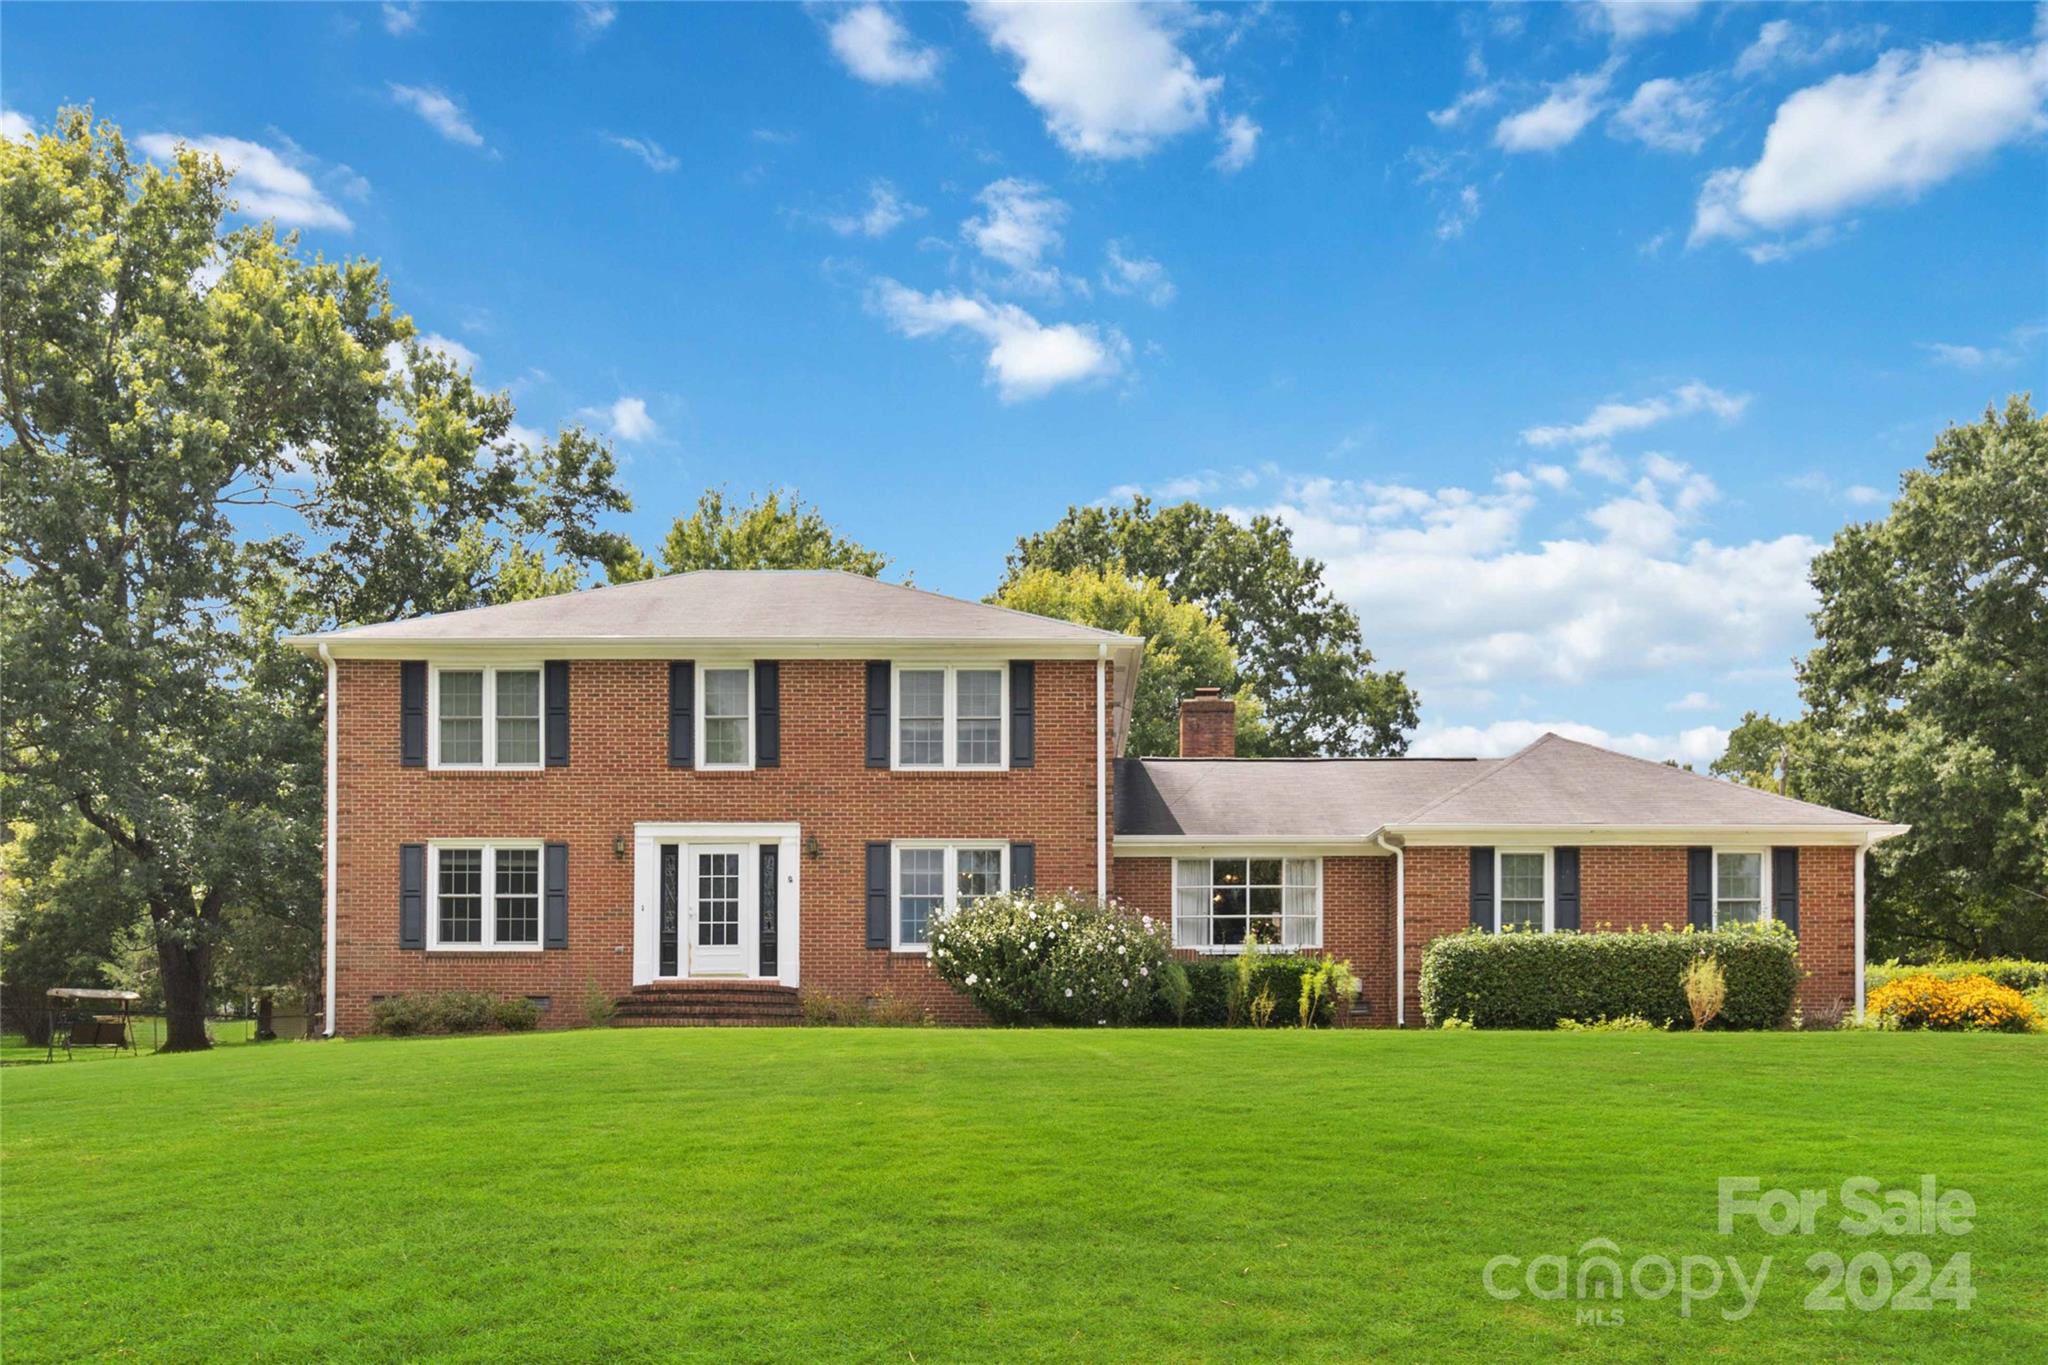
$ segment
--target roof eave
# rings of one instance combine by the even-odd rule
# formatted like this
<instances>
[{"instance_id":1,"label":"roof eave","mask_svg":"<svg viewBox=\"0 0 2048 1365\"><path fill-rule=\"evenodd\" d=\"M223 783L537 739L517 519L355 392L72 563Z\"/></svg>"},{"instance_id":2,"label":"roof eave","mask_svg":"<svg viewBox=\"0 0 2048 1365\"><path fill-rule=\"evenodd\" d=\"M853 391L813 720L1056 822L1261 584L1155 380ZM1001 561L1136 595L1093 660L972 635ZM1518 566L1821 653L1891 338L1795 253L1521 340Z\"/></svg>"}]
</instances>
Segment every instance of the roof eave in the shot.
<instances>
[{"instance_id":1,"label":"roof eave","mask_svg":"<svg viewBox=\"0 0 2048 1365\"><path fill-rule=\"evenodd\" d=\"M1701 821L1682 824L1636 825L1584 823L1533 824L1473 823L1391 823L1384 828L1388 837L1412 847L1459 845L1519 838L1534 843L1574 842L1602 845L1692 845L1704 842L1760 841L1764 842L1868 846L1907 833L1911 826L1860 820L1854 823L1776 824Z\"/></svg>"}]
</instances>

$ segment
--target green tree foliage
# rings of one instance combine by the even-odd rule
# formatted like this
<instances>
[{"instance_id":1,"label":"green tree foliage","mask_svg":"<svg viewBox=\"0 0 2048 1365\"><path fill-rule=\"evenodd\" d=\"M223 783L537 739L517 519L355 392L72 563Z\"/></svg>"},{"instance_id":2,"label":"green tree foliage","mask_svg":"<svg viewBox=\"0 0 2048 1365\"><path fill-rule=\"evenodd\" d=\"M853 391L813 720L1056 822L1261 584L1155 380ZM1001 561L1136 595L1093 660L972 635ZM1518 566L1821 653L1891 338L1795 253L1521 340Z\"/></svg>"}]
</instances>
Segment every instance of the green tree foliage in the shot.
<instances>
[{"instance_id":1,"label":"green tree foliage","mask_svg":"<svg viewBox=\"0 0 2048 1365\"><path fill-rule=\"evenodd\" d=\"M1724 754L1710 764L1710 773L1756 788L1782 794L1789 794L1788 769L1793 737L1788 726L1754 710L1745 713L1740 722L1732 731Z\"/></svg>"},{"instance_id":2,"label":"green tree foliage","mask_svg":"<svg viewBox=\"0 0 2048 1365\"><path fill-rule=\"evenodd\" d=\"M512 404L419 343L374 263L309 259L268 224L223 232L229 175L217 159L182 151L168 170L134 162L118 130L67 110L50 136L0 141L0 403L0 655L10 815L42 827L75 814L108 841L154 926L172 1049L203 1047L205 1002L229 911L280 909L310 923L318 897L321 779L321 671L278 646L280 629L384 619L489 602L500 583L531 585L534 552L560 563L608 562L625 543L594 525L599 513L625 508L609 450L574 429L534 450L511 439Z\"/></svg>"},{"instance_id":3,"label":"green tree foliage","mask_svg":"<svg viewBox=\"0 0 2048 1365\"><path fill-rule=\"evenodd\" d=\"M660 550L661 569L669 574L705 569L836 569L871 577L879 576L891 563L888 557L838 533L815 506L804 502L796 493L773 489L744 506L728 503L722 488L704 491L694 512L676 519ZM642 563L623 565L613 581L650 576L651 568L642 572Z\"/></svg>"},{"instance_id":4,"label":"green tree foliage","mask_svg":"<svg viewBox=\"0 0 2048 1365\"><path fill-rule=\"evenodd\" d=\"M1267 733L1254 753L1283 756L1400 754L1417 719L1417 699L1400 671L1376 671L1356 614L1327 588L1320 562L1296 554L1289 529L1269 515L1241 523L1219 511L1190 502L1160 509L1141 496L1125 507L1072 507L1054 528L1022 538L1009 558L1001 592L1026 571L1088 569L1161 584L1175 600L1197 604L1220 624L1236 651L1241 678L1261 702Z\"/></svg>"},{"instance_id":5,"label":"green tree foliage","mask_svg":"<svg viewBox=\"0 0 2048 1365\"><path fill-rule=\"evenodd\" d=\"M1715 770L1753 775L1774 743L1786 755L1789 794L1913 825L1912 832L1874 851L1867 927L1872 956L2048 956L2048 428L2026 398L2017 396L1976 423L1943 431L1922 470L1909 470L1887 518L1844 528L1811 567L1821 604L1813 619L1820 641L1798 670L1805 715L1789 724L1748 716Z\"/></svg>"},{"instance_id":6,"label":"green tree foliage","mask_svg":"<svg viewBox=\"0 0 2048 1365\"><path fill-rule=\"evenodd\" d=\"M15 823L0 847L0 880L5 889L0 901L0 972L8 1027L23 1033L35 1044L46 1040L45 992L55 986L106 988L116 984L106 968L117 935L147 918L132 862L120 857L109 842L75 811L58 809L43 824Z\"/></svg>"},{"instance_id":7,"label":"green tree foliage","mask_svg":"<svg viewBox=\"0 0 2048 1365\"><path fill-rule=\"evenodd\" d=\"M1129 752L1144 756L1175 755L1178 751L1178 703L1196 687L1215 686L1236 697L1238 751L1255 752L1265 747L1266 733L1259 698L1238 675L1235 653L1224 630L1196 604L1175 601L1160 585L1087 569L1064 571L1033 568L1011 578L990 600L996 605L1146 638L1129 736Z\"/></svg>"}]
</instances>

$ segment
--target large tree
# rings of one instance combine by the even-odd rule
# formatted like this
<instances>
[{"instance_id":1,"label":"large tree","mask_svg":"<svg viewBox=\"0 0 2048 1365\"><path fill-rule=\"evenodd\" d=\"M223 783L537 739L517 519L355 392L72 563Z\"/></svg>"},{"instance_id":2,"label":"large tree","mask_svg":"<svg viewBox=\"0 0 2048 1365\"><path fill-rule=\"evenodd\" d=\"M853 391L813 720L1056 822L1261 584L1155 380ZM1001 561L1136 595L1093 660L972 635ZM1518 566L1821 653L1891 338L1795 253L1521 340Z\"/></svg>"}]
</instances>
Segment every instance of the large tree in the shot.
<instances>
[{"instance_id":1,"label":"large tree","mask_svg":"<svg viewBox=\"0 0 2048 1365\"><path fill-rule=\"evenodd\" d=\"M1223 629L1196 604L1175 601L1161 586L1087 569L1060 571L1034 568L1012 578L990 601L1005 607L1146 638L1129 735L1130 752L1143 757L1178 754L1178 703L1196 687L1216 686L1237 699L1236 723L1238 752L1257 752L1265 746L1266 730L1259 698L1239 676L1234 651Z\"/></svg>"},{"instance_id":2,"label":"large tree","mask_svg":"<svg viewBox=\"0 0 2048 1365\"><path fill-rule=\"evenodd\" d=\"M1019 539L999 593L1029 569L1088 569L1158 583L1176 600L1198 605L1221 625L1237 654L1242 679L1261 702L1268 732L1254 752L1279 756L1396 755L1406 751L1406 732L1417 724L1417 699L1400 671L1376 671L1356 613L1327 588L1320 561L1296 554L1288 527L1264 514L1243 522L1193 502L1161 508L1140 496L1124 507L1072 507L1054 528Z\"/></svg>"},{"instance_id":3,"label":"large tree","mask_svg":"<svg viewBox=\"0 0 2048 1365\"><path fill-rule=\"evenodd\" d=\"M743 505L728 501L723 489L705 490L693 511L677 517L658 552L660 572L679 573L703 569L836 569L877 578L890 565L890 558L838 533L816 506L805 502L796 492L773 489ZM622 568L613 575L615 581L649 576L656 570L643 559L644 569Z\"/></svg>"},{"instance_id":4,"label":"large tree","mask_svg":"<svg viewBox=\"0 0 2048 1365\"><path fill-rule=\"evenodd\" d=\"M2022 396L1974 423L1942 431L1923 469L1909 471L1886 518L1843 528L1811 567L1821 604L1813 619L1820 642L1798 668L1805 715L1789 724L1748 716L1716 770L1758 781L1774 753L1788 793L1913 825L1910 834L1878 846L1870 890L1869 935L1874 956L2020 954L2048 957L2048 425Z\"/></svg>"},{"instance_id":5,"label":"large tree","mask_svg":"<svg viewBox=\"0 0 2048 1365\"><path fill-rule=\"evenodd\" d=\"M277 647L277 629L381 619L489 602L502 574L518 577L538 552L559 563L609 561L625 543L595 527L597 514L626 506L608 449L573 430L533 451L511 438L512 405L418 342L374 263L309 258L267 224L224 231L230 175L217 159L182 150L168 169L135 162L118 130L67 110L49 136L0 142L0 546L6 561L0 585L0 696L10 814L41 826L75 814L105 838L150 917L163 980L169 1049L203 1048L206 995L228 911L292 901L307 916L318 876L320 672Z\"/></svg>"}]
</instances>

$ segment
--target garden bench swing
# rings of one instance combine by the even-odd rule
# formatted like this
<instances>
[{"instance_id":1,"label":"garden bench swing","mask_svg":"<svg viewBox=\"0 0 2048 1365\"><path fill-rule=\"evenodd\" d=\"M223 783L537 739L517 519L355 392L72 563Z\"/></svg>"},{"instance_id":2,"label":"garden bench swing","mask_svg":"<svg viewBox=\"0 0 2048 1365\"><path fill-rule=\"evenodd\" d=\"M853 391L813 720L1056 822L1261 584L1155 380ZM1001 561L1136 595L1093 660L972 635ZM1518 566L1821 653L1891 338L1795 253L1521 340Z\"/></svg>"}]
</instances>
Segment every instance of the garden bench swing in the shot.
<instances>
[{"instance_id":1,"label":"garden bench swing","mask_svg":"<svg viewBox=\"0 0 2048 1365\"><path fill-rule=\"evenodd\" d=\"M113 1047L117 1053L123 1046L136 1055L131 1006L141 1000L139 993L116 990L60 987L47 990L49 1025L46 1061L53 1060L56 1048L61 1045L69 1058L74 1047ZM118 1005L118 1013L109 1015L100 1011Z\"/></svg>"}]
</instances>

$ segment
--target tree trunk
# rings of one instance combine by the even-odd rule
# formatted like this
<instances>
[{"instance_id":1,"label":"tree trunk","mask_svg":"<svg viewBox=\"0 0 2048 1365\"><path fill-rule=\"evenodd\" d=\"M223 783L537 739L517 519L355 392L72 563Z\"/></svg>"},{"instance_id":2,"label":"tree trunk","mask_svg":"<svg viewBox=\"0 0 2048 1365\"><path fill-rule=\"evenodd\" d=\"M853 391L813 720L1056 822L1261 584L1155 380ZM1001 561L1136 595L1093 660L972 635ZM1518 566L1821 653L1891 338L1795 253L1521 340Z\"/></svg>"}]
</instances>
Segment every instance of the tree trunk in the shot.
<instances>
[{"instance_id":1,"label":"tree trunk","mask_svg":"<svg viewBox=\"0 0 2048 1365\"><path fill-rule=\"evenodd\" d=\"M205 1024L207 983L210 977L211 946L189 947L167 936L159 935L157 947L166 1018L166 1038L161 1050L167 1052L206 1050L210 1045Z\"/></svg>"}]
</instances>

